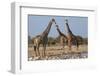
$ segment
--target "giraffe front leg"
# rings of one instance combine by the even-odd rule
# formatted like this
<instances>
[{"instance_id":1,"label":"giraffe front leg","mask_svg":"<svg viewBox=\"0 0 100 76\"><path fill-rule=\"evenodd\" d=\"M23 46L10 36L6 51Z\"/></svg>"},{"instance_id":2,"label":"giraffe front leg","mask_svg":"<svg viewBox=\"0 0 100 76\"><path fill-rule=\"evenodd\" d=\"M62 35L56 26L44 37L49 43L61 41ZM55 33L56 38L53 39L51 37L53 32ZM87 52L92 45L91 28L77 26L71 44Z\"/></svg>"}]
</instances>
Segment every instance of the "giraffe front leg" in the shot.
<instances>
[{"instance_id":1,"label":"giraffe front leg","mask_svg":"<svg viewBox=\"0 0 100 76\"><path fill-rule=\"evenodd\" d=\"M68 45L70 51L71 49L71 42L72 41L68 40Z\"/></svg>"},{"instance_id":2,"label":"giraffe front leg","mask_svg":"<svg viewBox=\"0 0 100 76\"><path fill-rule=\"evenodd\" d=\"M38 52L38 56L40 56L40 50L39 52L40 44L38 44L37 51Z\"/></svg>"},{"instance_id":3,"label":"giraffe front leg","mask_svg":"<svg viewBox=\"0 0 100 76\"><path fill-rule=\"evenodd\" d=\"M36 46L34 46L35 57L36 56L37 58Z\"/></svg>"},{"instance_id":4,"label":"giraffe front leg","mask_svg":"<svg viewBox=\"0 0 100 76\"><path fill-rule=\"evenodd\" d=\"M44 45L44 49L43 54L44 52L44 58L46 55L46 51L45 53L46 47L46 45Z\"/></svg>"},{"instance_id":5,"label":"giraffe front leg","mask_svg":"<svg viewBox=\"0 0 100 76\"><path fill-rule=\"evenodd\" d=\"M39 44L37 48L38 56L41 57L40 55L39 46Z\"/></svg>"},{"instance_id":6,"label":"giraffe front leg","mask_svg":"<svg viewBox=\"0 0 100 76\"><path fill-rule=\"evenodd\" d=\"M43 45L42 56L43 59L44 57L44 43Z\"/></svg>"},{"instance_id":7,"label":"giraffe front leg","mask_svg":"<svg viewBox=\"0 0 100 76\"><path fill-rule=\"evenodd\" d=\"M48 57L46 49L46 45L45 43L44 50L44 57L47 61L48 59Z\"/></svg>"},{"instance_id":8,"label":"giraffe front leg","mask_svg":"<svg viewBox=\"0 0 100 76\"><path fill-rule=\"evenodd\" d=\"M42 56L43 59L46 58L46 45L44 43L43 47Z\"/></svg>"}]
</instances>

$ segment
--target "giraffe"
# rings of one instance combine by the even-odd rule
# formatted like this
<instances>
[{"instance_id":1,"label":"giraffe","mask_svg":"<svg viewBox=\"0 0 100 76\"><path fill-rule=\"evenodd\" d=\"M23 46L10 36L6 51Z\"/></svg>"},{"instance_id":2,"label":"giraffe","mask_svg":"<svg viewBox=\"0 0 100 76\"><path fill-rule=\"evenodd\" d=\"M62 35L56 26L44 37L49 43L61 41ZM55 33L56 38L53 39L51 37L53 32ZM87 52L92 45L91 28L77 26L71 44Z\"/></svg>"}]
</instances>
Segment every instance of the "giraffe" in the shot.
<instances>
[{"instance_id":1,"label":"giraffe","mask_svg":"<svg viewBox=\"0 0 100 76\"><path fill-rule=\"evenodd\" d=\"M69 50L71 50L72 44L73 40L74 41L77 47L77 51L79 46L78 41L76 37L72 32L69 27L67 18L65 21L67 22L65 22L67 29L67 34L68 44Z\"/></svg>"},{"instance_id":2,"label":"giraffe","mask_svg":"<svg viewBox=\"0 0 100 76\"><path fill-rule=\"evenodd\" d=\"M52 18L49 23L45 30L42 32L42 34L36 36L34 40L34 48L36 55L37 57L37 55L40 56L40 54L39 49L41 43L43 46L42 57L45 57L46 55L45 51L46 49L46 45L48 41L48 35L50 31L52 24L55 23L56 25L56 23L54 18ZM37 53L36 54L36 52L37 52Z\"/></svg>"},{"instance_id":3,"label":"giraffe","mask_svg":"<svg viewBox=\"0 0 100 76\"><path fill-rule=\"evenodd\" d=\"M60 42L62 46L62 48L63 50L65 45L64 44L67 40L67 36L61 32L58 25L56 25L57 30L60 36Z\"/></svg>"}]
</instances>

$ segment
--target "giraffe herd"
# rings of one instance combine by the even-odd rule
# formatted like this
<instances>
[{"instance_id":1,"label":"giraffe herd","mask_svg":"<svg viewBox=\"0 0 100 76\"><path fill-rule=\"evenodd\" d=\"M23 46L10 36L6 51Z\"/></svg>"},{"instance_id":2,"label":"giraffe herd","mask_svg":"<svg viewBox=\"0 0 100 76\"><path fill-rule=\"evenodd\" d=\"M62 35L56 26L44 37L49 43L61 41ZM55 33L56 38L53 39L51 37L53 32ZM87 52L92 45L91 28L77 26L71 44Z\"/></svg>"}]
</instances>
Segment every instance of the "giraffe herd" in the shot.
<instances>
[{"instance_id":1,"label":"giraffe herd","mask_svg":"<svg viewBox=\"0 0 100 76\"><path fill-rule=\"evenodd\" d=\"M62 41L60 41L62 46L62 49L64 49L64 41L66 41L68 45L69 49L70 50L71 50L72 44L73 40L74 41L77 47L77 51L78 50L78 46L79 46L76 36L74 35L70 29L68 24L68 20L66 18L65 22L67 30L67 34L62 33L59 28L59 26L56 22L54 18L52 18L48 24L48 25L44 31L39 35L35 36L34 41L33 39L34 46L34 50L37 57L41 58L45 58L46 56L46 46L48 42L48 35L50 31L52 25L56 25L55 26L58 32L61 37L61 39L60 40ZM39 49L41 43L43 47L42 54L41 56L40 53Z\"/></svg>"}]
</instances>

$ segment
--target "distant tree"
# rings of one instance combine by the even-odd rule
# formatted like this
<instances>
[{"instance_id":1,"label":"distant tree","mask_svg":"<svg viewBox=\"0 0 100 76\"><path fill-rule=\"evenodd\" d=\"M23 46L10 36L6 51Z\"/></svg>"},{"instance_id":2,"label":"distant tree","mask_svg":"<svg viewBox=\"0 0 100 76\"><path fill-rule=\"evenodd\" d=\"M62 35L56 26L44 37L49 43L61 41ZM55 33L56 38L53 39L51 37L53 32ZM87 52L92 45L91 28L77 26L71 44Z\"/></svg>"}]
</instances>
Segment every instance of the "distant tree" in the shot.
<instances>
[{"instance_id":1,"label":"distant tree","mask_svg":"<svg viewBox=\"0 0 100 76\"><path fill-rule=\"evenodd\" d=\"M79 45L82 44L88 44L88 38L84 38L80 36L76 36L78 41Z\"/></svg>"},{"instance_id":2,"label":"distant tree","mask_svg":"<svg viewBox=\"0 0 100 76\"><path fill-rule=\"evenodd\" d=\"M83 44L83 38L80 36L76 36L78 41L79 46L81 44Z\"/></svg>"},{"instance_id":3,"label":"distant tree","mask_svg":"<svg viewBox=\"0 0 100 76\"><path fill-rule=\"evenodd\" d=\"M52 37L48 37L48 46L53 45L57 44L56 43L56 39Z\"/></svg>"},{"instance_id":4,"label":"distant tree","mask_svg":"<svg viewBox=\"0 0 100 76\"><path fill-rule=\"evenodd\" d=\"M60 43L60 34L57 38L56 36L56 42L59 43Z\"/></svg>"},{"instance_id":5,"label":"distant tree","mask_svg":"<svg viewBox=\"0 0 100 76\"><path fill-rule=\"evenodd\" d=\"M32 37L28 36L28 44L31 44L32 42L31 38Z\"/></svg>"},{"instance_id":6,"label":"distant tree","mask_svg":"<svg viewBox=\"0 0 100 76\"><path fill-rule=\"evenodd\" d=\"M83 44L88 44L88 38L83 38Z\"/></svg>"}]
</instances>

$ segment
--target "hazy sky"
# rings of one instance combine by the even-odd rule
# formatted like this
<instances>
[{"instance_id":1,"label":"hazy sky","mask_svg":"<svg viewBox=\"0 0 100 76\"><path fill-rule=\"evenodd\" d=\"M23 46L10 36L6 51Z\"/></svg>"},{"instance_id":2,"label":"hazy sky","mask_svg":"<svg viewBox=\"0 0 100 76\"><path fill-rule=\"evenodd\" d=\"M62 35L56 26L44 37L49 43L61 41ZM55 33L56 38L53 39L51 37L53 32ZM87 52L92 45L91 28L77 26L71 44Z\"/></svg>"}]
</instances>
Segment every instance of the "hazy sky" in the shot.
<instances>
[{"instance_id":1,"label":"hazy sky","mask_svg":"<svg viewBox=\"0 0 100 76\"><path fill-rule=\"evenodd\" d=\"M42 33L48 25L48 24L53 17L55 19L57 24L58 24L60 29L63 33L67 34L65 30L66 30L65 23L65 19L68 19L69 26L74 35L78 35L84 37L88 37L88 17L84 17L72 16L40 16L36 15L38 16L34 15L29 15L28 18L28 35L32 37L36 37L35 36ZM59 35L56 29L55 24L53 24L50 31L48 36L55 37L57 37Z\"/></svg>"}]
</instances>

